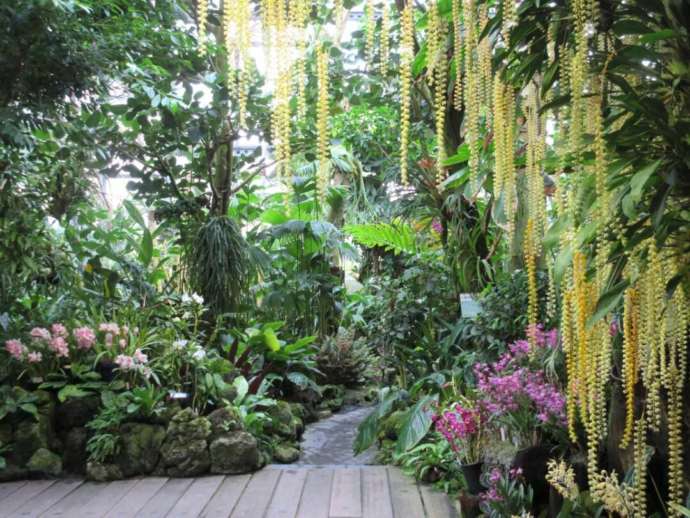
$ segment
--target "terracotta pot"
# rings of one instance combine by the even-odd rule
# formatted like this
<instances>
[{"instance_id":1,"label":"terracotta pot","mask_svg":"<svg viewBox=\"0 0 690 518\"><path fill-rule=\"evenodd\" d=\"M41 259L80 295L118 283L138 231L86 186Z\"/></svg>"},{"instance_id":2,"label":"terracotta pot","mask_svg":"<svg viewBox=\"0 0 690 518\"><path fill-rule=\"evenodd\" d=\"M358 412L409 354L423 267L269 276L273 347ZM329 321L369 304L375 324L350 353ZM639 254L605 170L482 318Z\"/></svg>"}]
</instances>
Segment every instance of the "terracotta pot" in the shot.
<instances>
[{"instance_id":1,"label":"terracotta pot","mask_svg":"<svg viewBox=\"0 0 690 518\"><path fill-rule=\"evenodd\" d=\"M468 491L472 495L477 495L485 489L480 482L480 478L482 471L483 463L482 461L470 464L461 464L460 466L467 485Z\"/></svg>"}]
</instances>

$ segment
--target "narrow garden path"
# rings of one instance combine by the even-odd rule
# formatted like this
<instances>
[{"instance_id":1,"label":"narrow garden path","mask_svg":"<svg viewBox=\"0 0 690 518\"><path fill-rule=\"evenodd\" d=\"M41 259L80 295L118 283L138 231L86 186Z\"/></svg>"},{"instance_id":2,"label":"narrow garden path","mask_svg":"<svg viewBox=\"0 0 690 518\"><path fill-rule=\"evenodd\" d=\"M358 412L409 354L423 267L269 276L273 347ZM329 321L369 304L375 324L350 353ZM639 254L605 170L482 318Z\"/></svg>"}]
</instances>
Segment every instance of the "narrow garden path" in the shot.
<instances>
[{"instance_id":1,"label":"narrow garden path","mask_svg":"<svg viewBox=\"0 0 690 518\"><path fill-rule=\"evenodd\" d=\"M307 426L302 439L302 453L297 464L306 465L369 465L374 464L376 451L373 447L369 450L359 455L355 456L352 450L352 446L357 433L357 427L371 411L370 407L347 407L326 419L321 420Z\"/></svg>"},{"instance_id":2,"label":"narrow garden path","mask_svg":"<svg viewBox=\"0 0 690 518\"><path fill-rule=\"evenodd\" d=\"M0 484L0 518L38 517L101 518L167 517L176 518L447 518L459 516L448 496L425 485L417 484L395 467L366 465L374 462L374 449L356 457L352 453L352 443L358 424L368 415L369 408L354 407L308 426L303 438L303 454L297 464L271 465L253 474L230 476L210 476L195 478L176 478L154 477L122 480L108 483L87 482L77 479L20 481Z\"/></svg>"}]
</instances>

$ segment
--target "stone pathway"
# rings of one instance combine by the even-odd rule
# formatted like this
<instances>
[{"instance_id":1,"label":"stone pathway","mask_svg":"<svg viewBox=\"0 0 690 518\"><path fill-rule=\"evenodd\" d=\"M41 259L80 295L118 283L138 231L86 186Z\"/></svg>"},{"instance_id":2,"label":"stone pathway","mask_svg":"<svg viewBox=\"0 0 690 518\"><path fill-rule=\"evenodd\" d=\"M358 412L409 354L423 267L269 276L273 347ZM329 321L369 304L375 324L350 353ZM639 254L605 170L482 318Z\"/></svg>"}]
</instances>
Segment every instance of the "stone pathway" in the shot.
<instances>
[{"instance_id":1,"label":"stone pathway","mask_svg":"<svg viewBox=\"0 0 690 518\"><path fill-rule=\"evenodd\" d=\"M359 455L355 456L353 452L352 446L357 433L357 427L372 411L374 407L349 407L330 417L307 426L302 440L302 453L297 464L304 465L368 465L375 464L376 449L373 447Z\"/></svg>"}]
</instances>

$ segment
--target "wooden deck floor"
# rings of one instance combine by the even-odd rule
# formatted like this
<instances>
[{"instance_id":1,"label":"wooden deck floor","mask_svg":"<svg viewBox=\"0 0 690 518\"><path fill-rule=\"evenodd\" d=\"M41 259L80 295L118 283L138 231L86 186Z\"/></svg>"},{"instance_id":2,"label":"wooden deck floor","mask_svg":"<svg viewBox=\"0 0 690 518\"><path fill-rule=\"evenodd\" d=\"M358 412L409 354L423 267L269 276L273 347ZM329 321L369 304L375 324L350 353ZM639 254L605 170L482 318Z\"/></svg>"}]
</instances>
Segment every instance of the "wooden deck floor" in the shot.
<instances>
[{"instance_id":1,"label":"wooden deck floor","mask_svg":"<svg viewBox=\"0 0 690 518\"><path fill-rule=\"evenodd\" d=\"M191 479L143 478L104 483L86 482L81 480L23 481L0 484L0 517L21 517L118 518L137 517L152 518L156 517L293 518L447 518L459 516L447 496L426 486L416 484L396 468L381 466L270 466L252 475L226 476L211 476Z\"/></svg>"}]
</instances>

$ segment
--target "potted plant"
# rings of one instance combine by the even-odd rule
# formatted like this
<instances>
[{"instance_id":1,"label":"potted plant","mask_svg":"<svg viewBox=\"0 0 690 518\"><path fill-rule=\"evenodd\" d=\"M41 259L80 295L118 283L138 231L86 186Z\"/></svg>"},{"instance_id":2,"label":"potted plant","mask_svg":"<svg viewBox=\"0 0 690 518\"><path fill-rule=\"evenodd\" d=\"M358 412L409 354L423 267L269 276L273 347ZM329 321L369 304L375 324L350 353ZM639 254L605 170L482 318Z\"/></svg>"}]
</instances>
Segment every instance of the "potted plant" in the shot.
<instances>
[{"instance_id":1,"label":"potted plant","mask_svg":"<svg viewBox=\"0 0 690 518\"><path fill-rule=\"evenodd\" d=\"M479 494L483 489L480 479L483 463L481 457L482 444L484 439L483 426L485 421L479 408L468 400L461 402L457 402L441 412L434 418L436 430L444 437L451 447L462 470L469 492L473 495Z\"/></svg>"}]
</instances>

